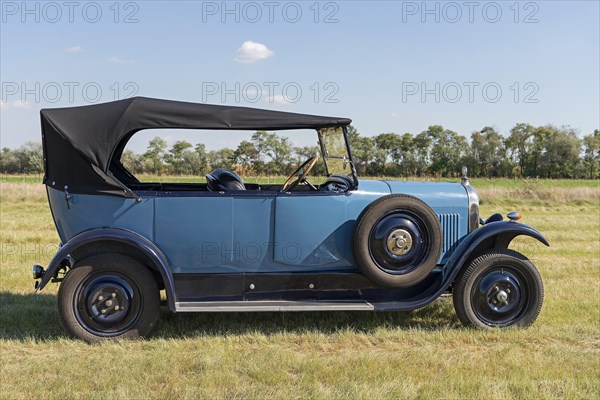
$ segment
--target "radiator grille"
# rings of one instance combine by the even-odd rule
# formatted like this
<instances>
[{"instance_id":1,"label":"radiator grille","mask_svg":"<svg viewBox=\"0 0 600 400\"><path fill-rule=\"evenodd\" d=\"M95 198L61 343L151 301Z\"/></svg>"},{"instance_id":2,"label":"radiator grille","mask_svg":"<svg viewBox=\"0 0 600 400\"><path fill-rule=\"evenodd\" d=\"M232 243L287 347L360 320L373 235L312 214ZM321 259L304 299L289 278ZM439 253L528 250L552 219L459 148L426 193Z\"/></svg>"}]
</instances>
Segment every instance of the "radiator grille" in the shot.
<instances>
[{"instance_id":1,"label":"radiator grille","mask_svg":"<svg viewBox=\"0 0 600 400\"><path fill-rule=\"evenodd\" d=\"M443 243L442 254L446 253L458 241L459 237L459 214L438 214L438 218L441 224L443 235Z\"/></svg>"}]
</instances>

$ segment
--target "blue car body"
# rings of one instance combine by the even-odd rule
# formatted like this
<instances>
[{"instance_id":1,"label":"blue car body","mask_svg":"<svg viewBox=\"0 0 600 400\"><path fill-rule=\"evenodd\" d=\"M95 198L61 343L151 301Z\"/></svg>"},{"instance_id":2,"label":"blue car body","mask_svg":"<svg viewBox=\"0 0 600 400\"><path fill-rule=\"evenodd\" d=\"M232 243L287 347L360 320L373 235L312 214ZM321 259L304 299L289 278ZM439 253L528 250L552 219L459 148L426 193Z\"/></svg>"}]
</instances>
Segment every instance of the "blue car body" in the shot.
<instances>
[{"instance_id":1,"label":"blue car body","mask_svg":"<svg viewBox=\"0 0 600 400\"><path fill-rule=\"evenodd\" d=\"M198 273L289 272L358 271L352 253L352 235L355 222L366 207L376 199L394 193L410 194L429 204L438 215L444 234L440 265L450 256L457 242L467 234L468 198L465 187L458 183L400 182L361 180L357 189L346 193L331 193L307 192L295 194L273 192L257 194L249 191L218 193L210 192L162 193L138 193L142 201L105 195L72 195L71 205L66 204L64 191L48 188L48 196L59 235L63 244L84 231L109 227L132 231L155 243L167 258L173 274Z\"/></svg>"}]
</instances>

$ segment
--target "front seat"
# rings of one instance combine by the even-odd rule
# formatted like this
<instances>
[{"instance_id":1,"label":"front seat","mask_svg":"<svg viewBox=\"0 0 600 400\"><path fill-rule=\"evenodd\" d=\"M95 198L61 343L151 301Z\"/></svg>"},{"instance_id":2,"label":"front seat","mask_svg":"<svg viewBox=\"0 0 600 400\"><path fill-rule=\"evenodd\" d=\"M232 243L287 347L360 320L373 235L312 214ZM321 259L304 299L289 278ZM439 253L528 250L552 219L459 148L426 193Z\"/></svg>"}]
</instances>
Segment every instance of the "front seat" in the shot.
<instances>
[{"instance_id":1,"label":"front seat","mask_svg":"<svg viewBox=\"0 0 600 400\"><path fill-rule=\"evenodd\" d=\"M237 174L230 170L222 168L218 168L213 170L210 174L206 175L207 182L207 186L209 191L221 191L242 190L246 190L245 186L241 178Z\"/></svg>"},{"instance_id":2,"label":"front seat","mask_svg":"<svg viewBox=\"0 0 600 400\"><path fill-rule=\"evenodd\" d=\"M323 191L327 191L339 193L344 193L351 189L354 185L353 180L349 176L343 175L339 175L335 174L337 175L332 175L328 177L326 181L321 185L320 190Z\"/></svg>"}]
</instances>

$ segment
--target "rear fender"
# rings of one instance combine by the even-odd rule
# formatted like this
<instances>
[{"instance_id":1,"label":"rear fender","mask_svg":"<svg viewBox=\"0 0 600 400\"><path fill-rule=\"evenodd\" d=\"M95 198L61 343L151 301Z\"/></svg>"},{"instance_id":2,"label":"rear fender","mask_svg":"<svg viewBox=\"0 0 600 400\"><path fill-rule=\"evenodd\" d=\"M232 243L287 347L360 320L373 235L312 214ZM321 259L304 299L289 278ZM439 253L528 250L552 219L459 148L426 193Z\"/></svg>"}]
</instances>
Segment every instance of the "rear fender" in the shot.
<instances>
[{"instance_id":1,"label":"rear fender","mask_svg":"<svg viewBox=\"0 0 600 400\"><path fill-rule=\"evenodd\" d=\"M144 254L145 260L149 267L159 272L165 287L169 308L174 312L176 302L174 285L174 281L169 262L162 252L148 239L134 232L125 229L105 228L99 228L82 232L72 238L60 248L49 264L47 269L37 287L37 291L41 291L56 274L64 261L66 259L75 252L79 251L84 252L86 247L100 243L116 243L127 246Z\"/></svg>"}]
</instances>

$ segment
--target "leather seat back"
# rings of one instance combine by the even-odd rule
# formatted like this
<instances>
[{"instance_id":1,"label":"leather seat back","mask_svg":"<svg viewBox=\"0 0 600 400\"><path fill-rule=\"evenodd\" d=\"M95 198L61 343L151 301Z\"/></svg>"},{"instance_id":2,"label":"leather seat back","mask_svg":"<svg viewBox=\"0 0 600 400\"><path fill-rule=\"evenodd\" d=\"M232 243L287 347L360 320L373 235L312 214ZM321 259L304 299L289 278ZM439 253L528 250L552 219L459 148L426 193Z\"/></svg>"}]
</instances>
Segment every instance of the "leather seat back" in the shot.
<instances>
[{"instance_id":1,"label":"leather seat back","mask_svg":"<svg viewBox=\"0 0 600 400\"><path fill-rule=\"evenodd\" d=\"M214 170L206 176L209 191L220 191L243 190L247 190L241 178L237 174L230 170L222 168L218 168Z\"/></svg>"}]
</instances>

